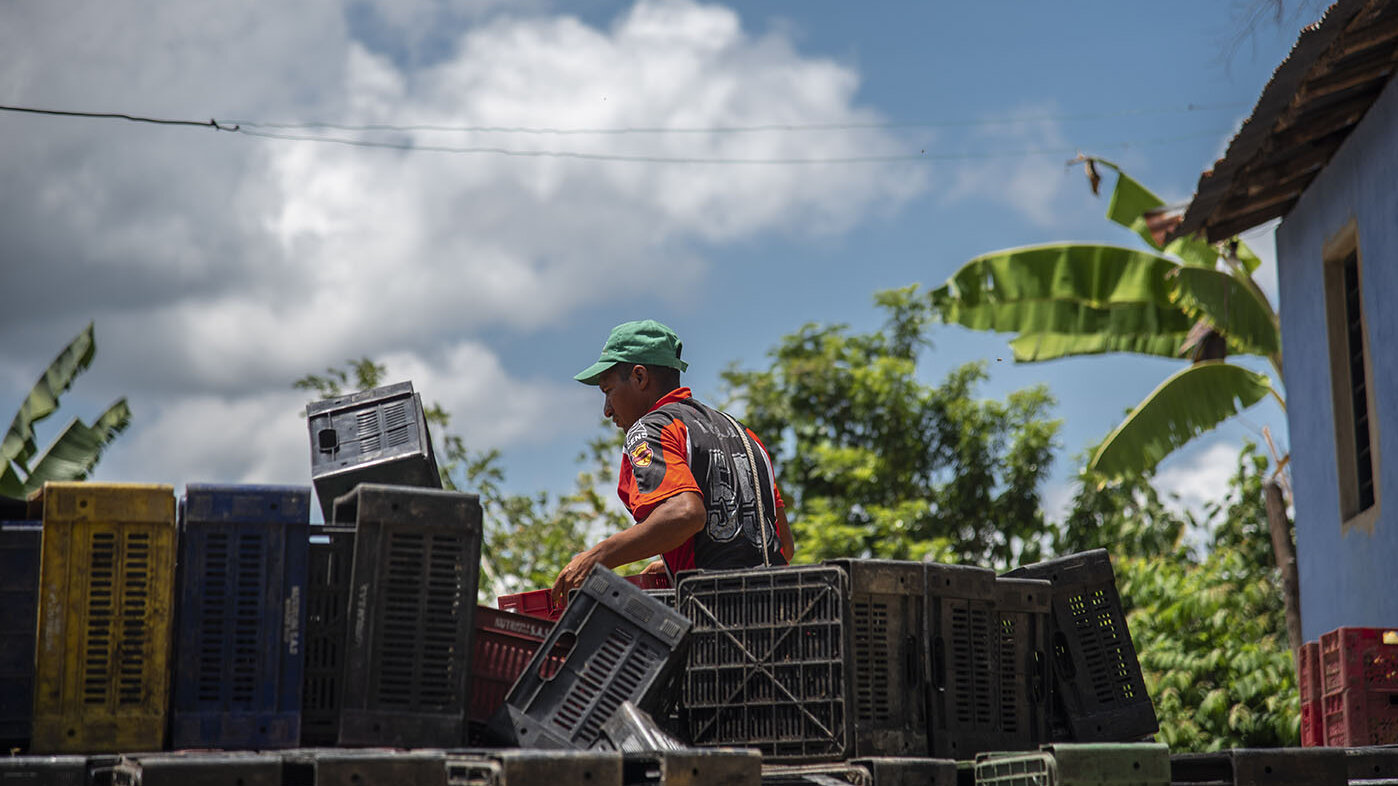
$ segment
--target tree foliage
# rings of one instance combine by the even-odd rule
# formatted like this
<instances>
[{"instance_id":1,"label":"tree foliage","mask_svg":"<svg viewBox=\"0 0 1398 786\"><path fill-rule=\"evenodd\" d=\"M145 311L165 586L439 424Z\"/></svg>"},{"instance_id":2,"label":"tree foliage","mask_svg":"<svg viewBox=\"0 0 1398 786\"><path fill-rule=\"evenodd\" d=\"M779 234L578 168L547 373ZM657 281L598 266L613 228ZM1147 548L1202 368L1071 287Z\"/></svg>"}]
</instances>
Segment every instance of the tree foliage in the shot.
<instances>
[{"instance_id":1,"label":"tree foliage","mask_svg":"<svg viewBox=\"0 0 1398 786\"><path fill-rule=\"evenodd\" d=\"M90 366L96 352L95 327L90 323L54 359L35 383L12 420L0 444L0 497L23 498L49 481L72 481L85 479L96 466L105 448L129 426L131 413L125 398L119 398L89 424L75 417L43 451L39 451L34 426L58 411L61 395L68 391L76 378Z\"/></svg>"},{"instance_id":2,"label":"tree foliage","mask_svg":"<svg viewBox=\"0 0 1398 786\"><path fill-rule=\"evenodd\" d=\"M918 362L934 315L927 300L912 287L878 293L875 300L888 319L880 332L854 333L847 326L808 324L770 350L768 368L750 371L731 369L723 375L734 399L745 407L745 420L777 454L779 480L788 508L799 560L860 556L964 562L1004 566L1038 558L1050 527L1041 510L1039 488L1048 471L1060 423L1047 417L1054 400L1042 386L1014 392L1004 401L978 400L977 389L986 376L984 365L969 364L953 370L938 386L920 382Z\"/></svg>"},{"instance_id":3,"label":"tree foliage","mask_svg":"<svg viewBox=\"0 0 1398 786\"><path fill-rule=\"evenodd\" d=\"M1178 529L1174 546L1165 539L1142 539L1130 516L1108 515L1099 520L1116 523L1127 537L1110 546L1129 625L1146 682L1161 723L1159 738L1177 752L1216 750L1235 747L1274 747L1299 745L1299 700L1294 667L1287 639L1280 576L1272 559L1262 488L1269 462L1249 443L1241 453L1225 497L1205 506L1202 520L1173 518L1156 506L1159 500L1119 485L1100 488L1085 483L1066 531L1083 518L1083 506L1112 511L1122 499L1145 500L1142 520L1161 525L1162 536Z\"/></svg>"},{"instance_id":4,"label":"tree foliage","mask_svg":"<svg viewBox=\"0 0 1398 786\"><path fill-rule=\"evenodd\" d=\"M585 549L591 542L626 526L629 522L617 506L610 504L607 484L621 450L622 433L613 429L591 440L577 459L582 468L576 477L574 490L560 495L542 491L527 495L506 491L506 478L498 450L471 451L462 435L451 430L452 415L436 402L424 405L424 416L435 432L434 441L443 488L479 494L483 510L483 525L481 602L491 602L496 595L551 586L558 572L576 553ZM296 380L294 387L328 398L379 386L386 377L386 367L366 357Z\"/></svg>"}]
</instances>

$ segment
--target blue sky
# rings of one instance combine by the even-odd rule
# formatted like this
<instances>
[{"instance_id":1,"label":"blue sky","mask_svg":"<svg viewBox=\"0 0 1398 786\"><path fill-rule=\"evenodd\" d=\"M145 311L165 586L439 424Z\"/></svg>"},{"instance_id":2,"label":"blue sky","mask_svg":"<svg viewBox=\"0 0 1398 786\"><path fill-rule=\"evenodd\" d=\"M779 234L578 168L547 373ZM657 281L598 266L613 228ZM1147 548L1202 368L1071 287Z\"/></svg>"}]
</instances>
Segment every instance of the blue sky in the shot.
<instances>
[{"instance_id":1,"label":"blue sky","mask_svg":"<svg viewBox=\"0 0 1398 786\"><path fill-rule=\"evenodd\" d=\"M308 446L292 379L351 357L371 355L452 411L470 446L502 449L512 489L569 488L583 442L599 428L600 396L571 382L617 322L650 316L672 324L684 338L696 393L719 399L718 372L732 362L753 368L782 337L810 321L876 328L873 293L886 287L938 285L967 259L995 248L1069 239L1131 244L1129 233L1104 221L1105 199L1090 196L1080 169L1064 166L1076 149L1113 159L1171 201L1188 198L1318 6L1289 4L1279 24L1267 17L1244 33L1253 5L1221 2L929 3L766 2L737 6L679 1L547 3L325 0L202 8L153 1L122 9L71 2L0 5L0 104L242 122L246 131L387 145L377 148L125 123L1 114L0 287L11 302L0 316L0 399L15 406L53 353L89 320L98 321L98 360L65 402L70 414L92 415L117 395L128 395L137 419L99 467L98 480L309 483ZM987 397L1043 382L1059 400L1063 447L1045 498L1054 510L1066 499L1071 457L1102 436L1177 364L1117 357L1013 366L1004 337L938 328L923 368L929 382L968 360L991 364ZM1194 503L1219 490L1240 441L1269 424L1285 448L1284 418L1269 403L1164 466L1162 479ZM313 122L397 127L373 132L269 125ZM771 161L880 157L884 162L797 164ZM1270 228L1247 238L1271 262ZM547 154L431 152L429 146ZM559 151L647 161L557 158ZM668 133L614 133L621 128L670 128Z\"/></svg>"}]
</instances>

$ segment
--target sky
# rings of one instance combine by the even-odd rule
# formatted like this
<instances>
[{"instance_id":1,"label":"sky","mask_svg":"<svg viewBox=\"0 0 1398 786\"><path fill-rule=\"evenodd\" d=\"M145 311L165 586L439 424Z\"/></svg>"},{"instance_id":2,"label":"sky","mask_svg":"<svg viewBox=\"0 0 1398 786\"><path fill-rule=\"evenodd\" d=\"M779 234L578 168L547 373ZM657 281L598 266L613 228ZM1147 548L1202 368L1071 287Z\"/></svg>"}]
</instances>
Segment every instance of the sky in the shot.
<instances>
[{"instance_id":1,"label":"sky","mask_svg":"<svg viewBox=\"0 0 1398 786\"><path fill-rule=\"evenodd\" d=\"M781 0L737 5L679 0L547 2L543 0L340 0L104 3L0 2L0 105L238 124L240 131L0 112L0 410L13 413L48 361L91 320L96 322L98 354L40 435L126 396L135 417L94 473L102 481L310 484L309 442L294 379L367 355L447 409L471 449L500 449L510 490L571 489L584 442L601 431L601 395L570 378L594 360L611 326L630 319L659 318L681 334L696 396L721 403L724 367L763 368L768 350L807 322L877 329L876 291L913 284L933 289L974 255L1029 243L1078 240L1134 245L1069 161L1078 150L1114 160L1169 201L1188 200L1306 24L1320 15L1317 3L1286 3L1278 20L1267 2L863 3ZM1013 365L1005 336L936 327L920 371L930 384L965 362L987 362L986 398L1042 383L1057 397L1061 449L1043 499L1054 514L1069 500L1075 460L1180 363L1118 356ZM1285 451L1285 417L1268 402L1162 464L1159 482L1193 507L1220 495L1241 443L1268 427ZM1244 236L1266 261L1260 277L1276 302L1271 226Z\"/></svg>"}]
</instances>

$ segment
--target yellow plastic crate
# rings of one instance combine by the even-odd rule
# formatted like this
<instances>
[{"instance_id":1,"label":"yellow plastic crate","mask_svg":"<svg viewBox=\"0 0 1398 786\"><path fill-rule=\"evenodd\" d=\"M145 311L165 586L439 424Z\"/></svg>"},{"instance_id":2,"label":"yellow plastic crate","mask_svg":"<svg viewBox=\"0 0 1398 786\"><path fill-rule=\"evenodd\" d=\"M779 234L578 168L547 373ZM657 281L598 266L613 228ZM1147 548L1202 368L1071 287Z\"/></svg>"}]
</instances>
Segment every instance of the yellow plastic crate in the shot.
<instances>
[{"instance_id":1,"label":"yellow plastic crate","mask_svg":"<svg viewBox=\"0 0 1398 786\"><path fill-rule=\"evenodd\" d=\"M161 749L167 720L176 545L175 505L172 486L139 484L48 483L30 499L30 511L42 515L43 527L32 751L38 753L92 753Z\"/></svg>"}]
</instances>

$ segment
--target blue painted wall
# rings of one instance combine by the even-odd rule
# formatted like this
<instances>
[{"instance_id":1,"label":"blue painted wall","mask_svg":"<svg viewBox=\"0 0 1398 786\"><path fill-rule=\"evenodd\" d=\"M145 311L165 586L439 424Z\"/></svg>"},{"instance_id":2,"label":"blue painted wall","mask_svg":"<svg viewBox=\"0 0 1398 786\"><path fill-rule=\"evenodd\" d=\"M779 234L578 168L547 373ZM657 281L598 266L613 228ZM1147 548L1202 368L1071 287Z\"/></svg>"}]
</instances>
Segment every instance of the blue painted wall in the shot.
<instances>
[{"instance_id":1,"label":"blue painted wall","mask_svg":"<svg viewBox=\"0 0 1398 786\"><path fill-rule=\"evenodd\" d=\"M1392 80L1357 128L1276 229L1284 360L1283 369L1288 407L1303 634L1308 641L1340 626L1398 626L1398 301L1398 110L1398 80ZM1353 218L1357 223L1367 335L1377 416L1379 512L1372 534L1356 529L1342 533L1321 248Z\"/></svg>"}]
</instances>

